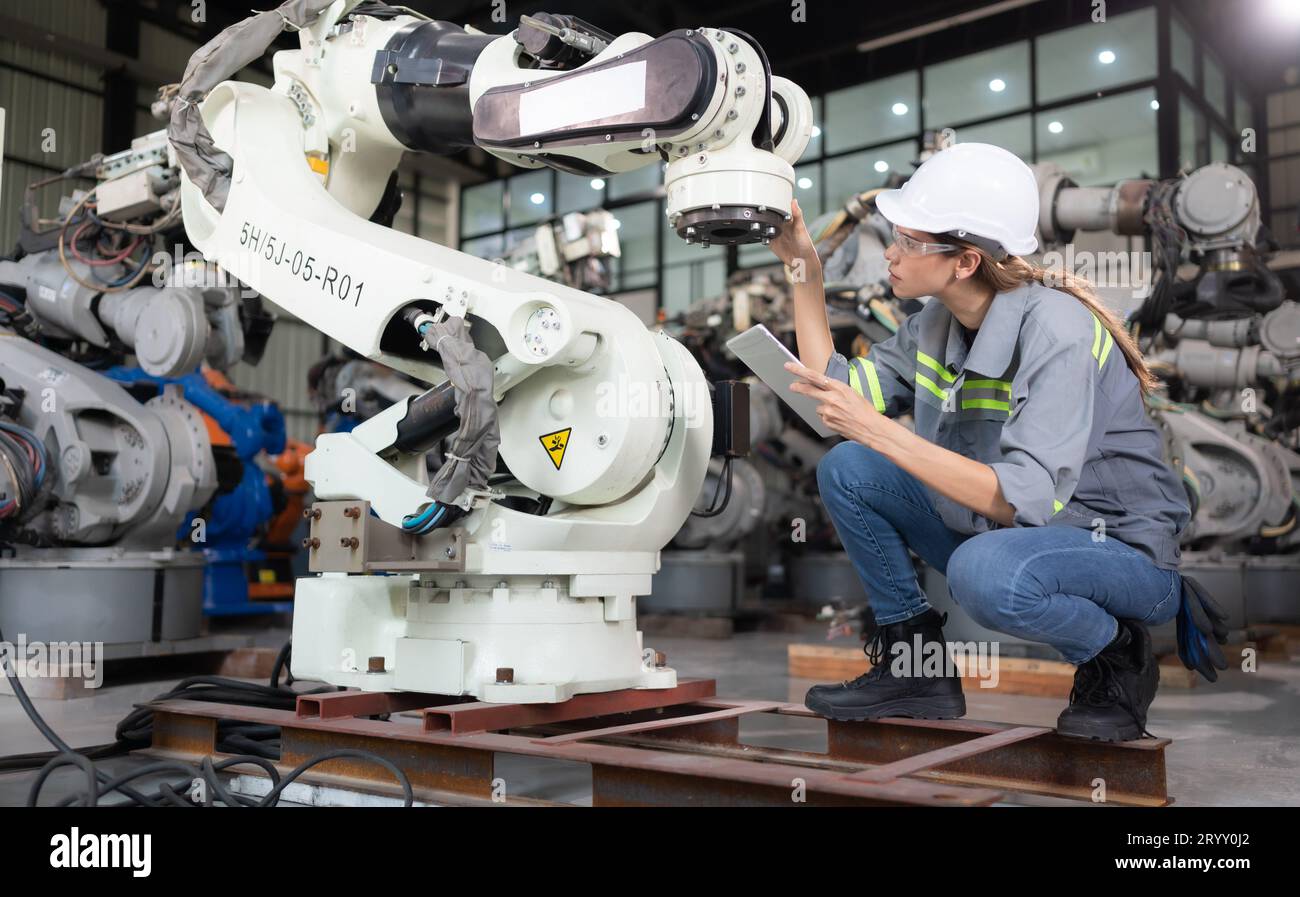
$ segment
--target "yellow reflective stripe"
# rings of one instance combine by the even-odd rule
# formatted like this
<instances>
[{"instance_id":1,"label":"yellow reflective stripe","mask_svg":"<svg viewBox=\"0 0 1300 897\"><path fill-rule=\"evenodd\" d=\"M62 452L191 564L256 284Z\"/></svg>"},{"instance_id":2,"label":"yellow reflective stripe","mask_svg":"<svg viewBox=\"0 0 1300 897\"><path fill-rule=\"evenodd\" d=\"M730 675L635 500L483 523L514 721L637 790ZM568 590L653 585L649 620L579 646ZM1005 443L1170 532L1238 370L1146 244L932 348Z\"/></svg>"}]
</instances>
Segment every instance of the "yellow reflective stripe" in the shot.
<instances>
[{"instance_id":1,"label":"yellow reflective stripe","mask_svg":"<svg viewBox=\"0 0 1300 897\"><path fill-rule=\"evenodd\" d=\"M962 409L984 409L1005 411L1009 414L1011 409L1009 402L1000 400L975 398L976 399L962 399Z\"/></svg>"},{"instance_id":2,"label":"yellow reflective stripe","mask_svg":"<svg viewBox=\"0 0 1300 897\"><path fill-rule=\"evenodd\" d=\"M1053 499L1053 514L1059 513L1064 506L1059 500Z\"/></svg>"},{"instance_id":3,"label":"yellow reflective stripe","mask_svg":"<svg viewBox=\"0 0 1300 897\"><path fill-rule=\"evenodd\" d=\"M934 359L918 349L916 355L917 361L930 368L942 378L949 383L955 381L956 375L950 373L938 362Z\"/></svg>"},{"instance_id":4,"label":"yellow reflective stripe","mask_svg":"<svg viewBox=\"0 0 1300 897\"><path fill-rule=\"evenodd\" d=\"M860 359L866 374L868 385L873 403L878 412L884 413L886 407L877 373L873 363L864 357Z\"/></svg>"},{"instance_id":5,"label":"yellow reflective stripe","mask_svg":"<svg viewBox=\"0 0 1300 897\"><path fill-rule=\"evenodd\" d=\"M1103 328L1099 319L1094 313L1094 340L1092 348L1092 356L1098 360L1102 337Z\"/></svg>"},{"instance_id":6,"label":"yellow reflective stripe","mask_svg":"<svg viewBox=\"0 0 1300 897\"><path fill-rule=\"evenodd\" d=\"M917 384L923 387L942 400L946 401L948 397L948 393L944 390L940 388L931 380L920 372L916 372L915 377Z\"/></svg>"},{"instance_id":7,"label":"yellow reflective stripe","mask_svg":"<svg viewBox=\"0 0 1300 897\"><path fill-rule=\"evenodd\" d=\"M995 380L989 379L979 379L975 380L966 380L964 384L964 388L975 389L984 388L1004 391L1010 394L1012 384L1008 381Z\"/></svg>"},{"instance_id":8,"label":"yellow reflective stripe","mask_svg":"<svg viewBox=\"0 0 1300 897\"><path fill-rule=\"evenodd\" d=\"M1105 335L1105 343L1100 355L1099 362L1099 369L1104 365L1109 354L1114 344L1114 338L1108 330Z\"/></svg>"},{"instance_id":9,"label":"yellow reflective stripe","mask_svg":"<svg viewBox=\"0 0 1300 897\"><path fill-rule=\"evenodd\" d=\"M849 368L849 384L854 391L859 395L863 395L862 387L859 375L856 366L850 361Z\"/></svg>"}]
</instances>

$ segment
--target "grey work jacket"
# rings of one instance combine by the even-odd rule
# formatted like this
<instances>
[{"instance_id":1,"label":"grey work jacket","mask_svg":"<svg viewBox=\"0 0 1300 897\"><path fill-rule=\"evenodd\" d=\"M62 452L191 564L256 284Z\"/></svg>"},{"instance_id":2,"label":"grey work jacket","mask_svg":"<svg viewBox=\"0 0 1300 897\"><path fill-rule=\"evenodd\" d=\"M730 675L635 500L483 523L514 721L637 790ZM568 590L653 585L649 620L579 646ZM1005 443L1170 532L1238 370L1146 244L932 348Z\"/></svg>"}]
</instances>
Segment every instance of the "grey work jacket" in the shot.
<instances>
[{"instance_id":1,"label":"grey work jacket","mask_svg":"<svg viewBox=\"0 0 1300 897\"><path fill-rule=\"evenodd\" d=\"M1163 458L1161 437L1146 413L1138 382L1112 337L1086 306L1069 294L1033 282L996 296L968 349L964 328L939 300L931 299L922 311L908 318L893 337L872 347L868 355L849 361L836 352L825 373L849 384L887 416L913 412L916 433L927 440L993 467L1017 526L1068 525L1088 528L1141 550L1163 569L1176 569L1180 558L1178 535L1191 518L1184 489ZM935 507L950 530L971 535L997 528L1001 525L928 489Z\"/></svg>"}]
</instances>

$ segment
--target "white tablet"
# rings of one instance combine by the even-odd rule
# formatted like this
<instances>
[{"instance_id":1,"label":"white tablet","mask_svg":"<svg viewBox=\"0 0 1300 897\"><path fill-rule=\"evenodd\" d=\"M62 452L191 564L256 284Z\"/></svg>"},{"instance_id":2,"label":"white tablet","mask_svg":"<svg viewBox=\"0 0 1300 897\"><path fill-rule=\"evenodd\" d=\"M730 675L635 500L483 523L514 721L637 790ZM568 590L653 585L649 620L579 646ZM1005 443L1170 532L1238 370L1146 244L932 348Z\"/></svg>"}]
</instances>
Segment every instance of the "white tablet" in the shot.
<instances>
[{"instance_id":1,"label":"white tablet","mask_svg":"<svg viewBox=\"0 0 1300 897\"><path fill-rule=\"evenodd\" d=\"M765 326L759 324L727 340L727 347L739 358L819 435L825 437L834 435L834 431L827 427L816 412L819 402L803 394L792 392L789 387L798 378L783 367L788 362L801 363Z\"/></svg>"}]
</instances>

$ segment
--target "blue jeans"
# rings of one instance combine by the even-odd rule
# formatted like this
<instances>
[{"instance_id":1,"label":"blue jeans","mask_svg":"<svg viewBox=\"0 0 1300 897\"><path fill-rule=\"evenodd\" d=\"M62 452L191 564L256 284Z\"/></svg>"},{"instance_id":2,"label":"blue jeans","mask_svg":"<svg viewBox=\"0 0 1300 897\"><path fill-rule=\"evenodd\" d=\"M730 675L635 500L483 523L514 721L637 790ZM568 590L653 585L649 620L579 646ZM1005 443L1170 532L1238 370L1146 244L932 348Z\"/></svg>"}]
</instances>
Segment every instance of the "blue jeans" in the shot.
<instances>
[{"instance_id":1,"label":"blue jeans","mask_svg":"<svg viewBox=\"0 0 1300 897\"><path fill-rule=\"evenodd\" d=\"M1174 618L1181 602L1180 574L1157 567L1146 555L1113 537L1094 542L1093 530L1066 525L1002 528L972 536L950 530L935 511L926 486L880 454L858 443L846 442L835 446L820 462L817 472L820 494L844 546L865 587L877 622L882 625L910 618L930 608L918 581L908 548L946 577L953 600L982 626L1020 638L1052 645L1071 663L1080 664L1100 652L1118 633L1117 617L1158 625Z\"/></svg>"}]
</instances>

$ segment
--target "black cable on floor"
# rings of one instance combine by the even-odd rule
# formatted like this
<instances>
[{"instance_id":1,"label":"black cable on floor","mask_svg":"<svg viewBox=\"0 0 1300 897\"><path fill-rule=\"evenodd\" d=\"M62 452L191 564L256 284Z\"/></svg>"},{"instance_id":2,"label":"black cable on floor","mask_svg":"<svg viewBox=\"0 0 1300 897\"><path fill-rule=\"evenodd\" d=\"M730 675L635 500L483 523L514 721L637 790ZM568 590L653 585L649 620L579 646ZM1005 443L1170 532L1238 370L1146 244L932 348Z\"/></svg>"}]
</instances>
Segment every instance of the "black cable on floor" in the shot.
<instances>
[{"instance_id":1,"label":"black cable on floor","mask_svg":"<svg viewBox=\"0 0 1300 897\"><path fill-rule=\"evenodd\" d=\"M33 724L56 749L40 769L28 795L27 806L37 806L42 788L54 771L65 766L78 766L87 776L85 793L68 795L56 805L96 806L101 798L116 791L140 806L200 806L186 796L200 780L206 807L215 805L215 798L228 806L276 806L284 789L313 766L329 760L345 757L377 763L392 773L404 790L404 807L413 804L413 791L405 772L376 753L352 749L335 750L309 759L281 778L272 757L246 754L216 760L205 756L197 767L174 759L155 762L114 777L95 766L92 754L99 758L125 753L152 740L152 711L149 707L138 707L117 724L117 741L112 745L102 745L77 751L64 742L41 716L27 694L6 652L2 665L17 698ZM292 710L300 693L274 683L278 676L277 668L269 685L213 676L190 677L154 700L185 699ZM261 799L229 793L218 773L238 765L256 765L266 772L272 783L272 789ZM269 752L269 735L278 734L278 727L235 723L226 727L224 746L242 744L260 754ZM162 782L154 794L145 794L130 785L141 778L171 773L184 777L177 783ZM0 767L21 768L41 755L27 754L0 758ZM335 691L331 685L300 694ZM287 644L280 654L287 665L290 650Z\"/></svg>"}]
</instances>

